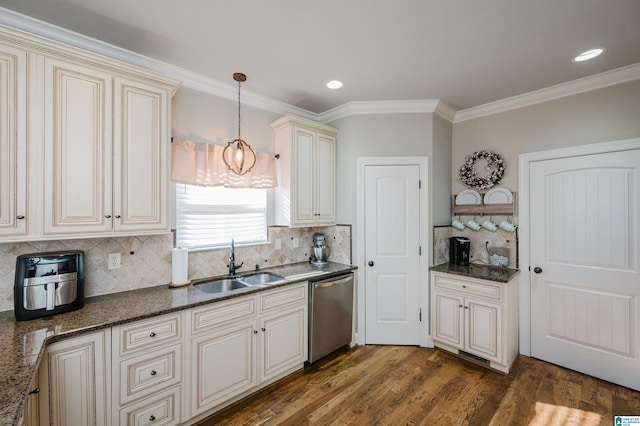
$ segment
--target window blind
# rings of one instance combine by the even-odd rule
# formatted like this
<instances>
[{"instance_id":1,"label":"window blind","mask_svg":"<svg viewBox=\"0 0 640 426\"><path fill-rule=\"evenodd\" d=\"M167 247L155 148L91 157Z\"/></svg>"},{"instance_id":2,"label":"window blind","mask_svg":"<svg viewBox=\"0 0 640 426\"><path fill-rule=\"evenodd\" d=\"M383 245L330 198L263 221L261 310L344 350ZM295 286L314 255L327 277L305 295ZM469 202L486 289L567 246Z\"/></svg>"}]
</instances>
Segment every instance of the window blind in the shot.
<instances>
[{"instance_id":1,"label":"window blind","mask_svg":"<svg viewBox=\"0 0 640 426\"><path fill-rule=\"evenodd\" d=\"M176 184L176 232L177 246L192 249L213 248L223 246L228 246L233 238L236 244L259 243L267 241L266 212L266 189L233 189L221 187L205 187L183 184Z\"/></svg>"}]
</instances>

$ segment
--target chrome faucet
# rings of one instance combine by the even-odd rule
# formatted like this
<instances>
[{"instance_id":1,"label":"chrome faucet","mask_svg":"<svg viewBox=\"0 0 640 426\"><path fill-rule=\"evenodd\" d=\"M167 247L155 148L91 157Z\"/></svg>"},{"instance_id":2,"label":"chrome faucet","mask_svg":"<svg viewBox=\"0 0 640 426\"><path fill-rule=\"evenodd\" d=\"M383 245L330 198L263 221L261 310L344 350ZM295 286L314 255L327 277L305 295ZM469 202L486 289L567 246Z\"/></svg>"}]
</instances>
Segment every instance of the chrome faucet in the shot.
<instances>
[{"instance_id":1,"label":"chrome faucet","mask_svg":"<svg viewBox=\"0 0 640 426\"><path fill-rule=\"evenodd\" d=\"M236 273L237 269L241 268L243 266L244 262L243 262L239 265L235 265L235 256L234 239L232 239L229 260L229 275L233 277Z\"/></svg>"}]
</instances>

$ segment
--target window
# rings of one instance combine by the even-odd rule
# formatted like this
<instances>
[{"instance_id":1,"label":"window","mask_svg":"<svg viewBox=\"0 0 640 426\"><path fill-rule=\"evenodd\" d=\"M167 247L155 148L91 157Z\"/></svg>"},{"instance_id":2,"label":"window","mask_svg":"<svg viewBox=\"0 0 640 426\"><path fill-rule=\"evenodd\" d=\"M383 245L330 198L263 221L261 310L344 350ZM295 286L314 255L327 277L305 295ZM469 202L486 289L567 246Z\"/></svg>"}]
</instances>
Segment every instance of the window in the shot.
<instances>
[{"instance_id":1,"label":"window","mask_svg":"<svg viewBox=\"0 0 640 426\"><path fill-rule=\"evenodd\" d=\"M228 246L233 238L236 244L261 243L267 241L266 211L267 195L267 189L233 189L221 187L205 187L183 184L176 184L176 228L177 246L192 249L201 249Z\"/></svg>"}]
</instances>

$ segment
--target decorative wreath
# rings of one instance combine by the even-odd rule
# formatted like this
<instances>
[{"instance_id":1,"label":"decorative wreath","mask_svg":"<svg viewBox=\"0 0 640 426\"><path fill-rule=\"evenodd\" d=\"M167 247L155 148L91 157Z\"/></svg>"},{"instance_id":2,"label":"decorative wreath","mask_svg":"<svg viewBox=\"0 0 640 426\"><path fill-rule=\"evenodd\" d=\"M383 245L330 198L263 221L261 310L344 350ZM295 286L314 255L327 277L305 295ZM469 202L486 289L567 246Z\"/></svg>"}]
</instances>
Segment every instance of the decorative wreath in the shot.
<instances>
[{"instance_id":1,"label":"decorative wreath","mask_svg":"<svg viewBox=\"0 0 640 426\"><path fill-rule=\"evenodd\" d=\"M469 187L480 189L487 189L491 188L499 183L503 177L506 165L502 155L486 150L476 151L472 156L467 156L464 163L460 168L460 180ZM493 170L488 176L482 177L478 177L475 170L475 164L480 159L485 159L487 162L486 170Z\"/></svg>"}]
</instances>

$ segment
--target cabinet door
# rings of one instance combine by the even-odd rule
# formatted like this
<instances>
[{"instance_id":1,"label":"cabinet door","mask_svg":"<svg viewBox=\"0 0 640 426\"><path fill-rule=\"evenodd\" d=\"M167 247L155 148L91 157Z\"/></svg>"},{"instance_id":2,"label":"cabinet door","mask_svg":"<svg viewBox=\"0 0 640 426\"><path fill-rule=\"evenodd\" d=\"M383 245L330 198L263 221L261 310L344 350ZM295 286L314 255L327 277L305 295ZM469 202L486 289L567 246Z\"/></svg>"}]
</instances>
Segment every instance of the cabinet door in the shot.
<instances>
[{"instance_id":1,"label":"cabinet door","mask_svg":"<svg viewBox=\"0 0 640 426\"><path fill-rule=\"evenodd\" d=\"M117 232L154 230L168 231L167 210L167 180L169 175L167 170L168 104L169 95L167 91L141 82L117 79L115 83L114 100L118 112L114 117L114 228Z\"/></svg>"},{"instance_id":2,"label":"cabinet door","mask_svg":"<svg viewBox=\"0 0 640 426\"><path fill-rule=\"evenodd\" d=\"M315 159L315 134L302 128L294 128L294 148L293 161L294 177L291 182L294 194L293 199L293 216L292 225L300 226L314 223L316 219L314 207L315 193L314 187Z\"/></svg>"},{"instance_id":3,"label":"cabinet door","mask_svg":"<svg viewBox=\"0 0 640 426\"><path fill-rule=\"evenodd\" d=\"M191 362L191 417L198 415L256 386L257 382L257 376L255 370L256 337L257 325L255 320L236 325L221 327L207 334L192 339Z\"/></svg>"},{"instance_id":4,"label":"cabinet door","mask_svg":"<svg viewBox=\"0 0 640 426\"><path fill-rule=\"evenodd\" d=\"M463 332L464 320L463 297L451 294L438 292L434 292L432 303L432 335L434 340L455 348L464 349L464 336Z\"/></svg>"},{"instance_id":5,"label":"cabinet door","mask_svg":"<svg viewBox=\"0 0 640 426\"><path fill-rule=\"evenodd\" d=\"M305 306L263 318L260 323L261 335L261 353L259 357L260 363L260 383L289 370L301 366L307 359L307 316Z\"/></svg>"},{"instance_id":6,"label":"cabinet door","mask_svg":"<svg viewBox=\"0 0 640 426\"><path fill-rule=\"evenodd\" d=\"M467 332L466 341L466 350L487 359L501 362L501 343L500 327L502 323L500 305L495 305L482 301L477 301L473 299L467 299L465 302L465 310L467 313L467 323L466 328Z\"/></svg>"},{"instance_id":7,"label":"cabinet door","mask_svg":"<svg viewBox=\"0 0 640 426\"><path fill-rule=\"evenodd\" d=\"M316 219L319 224L328 225L335 224L335 150L336 138L321 134L318 134L316 144L316 183L315 187L317 192L315 209Z\"/></svg>"},{"instance_id":8,"label":"cabinet door","mask_svg":"<svg viewBox=\"0 0 640 426\"><path fill-rule=\"evenodd\" d=\"M110 424L108 416L108 398L109 392L108 385L110 377L110 363L105 351L109 347L108 334L101 332L91 334L54 343L47 348L40 372L40 389L41 419L45 424L62 426L71 425L77 426L102 425L106 426Z\"/></svg>"},{"instance_id":9,"label":"cabinet door","mask_svg":"<svg viewBox=\"0 0 640 426\"><path fill-rule=\"evenodd\" d=\"M111 149L112 139L112 83L110 74L95 69L49 58L44 59L45 74L44 126L45 140L44 230L46 234L111 231L112 227L111 189L112 185Z\"/></svg>"},{"instance_id":10,"label":"cabinet door","mask_svg":"<svg viewBox=\"0 0 640 426\"><path fill-rule=\"evenodd\" d=\"M26 156L26 52L6 46L0 46L0 236L24 235L26 231L26 175L27 171Z\"/></svg>"}]
</instances>

